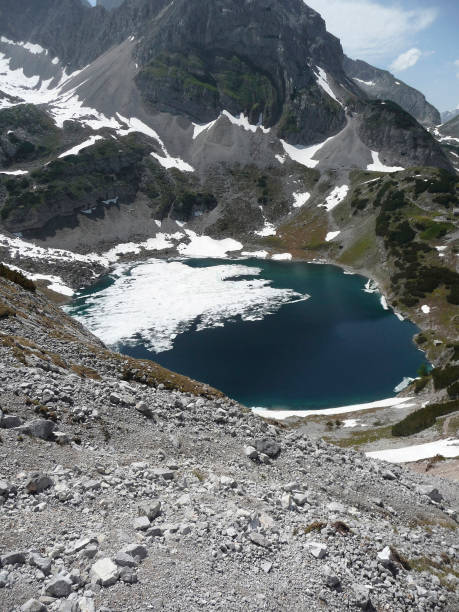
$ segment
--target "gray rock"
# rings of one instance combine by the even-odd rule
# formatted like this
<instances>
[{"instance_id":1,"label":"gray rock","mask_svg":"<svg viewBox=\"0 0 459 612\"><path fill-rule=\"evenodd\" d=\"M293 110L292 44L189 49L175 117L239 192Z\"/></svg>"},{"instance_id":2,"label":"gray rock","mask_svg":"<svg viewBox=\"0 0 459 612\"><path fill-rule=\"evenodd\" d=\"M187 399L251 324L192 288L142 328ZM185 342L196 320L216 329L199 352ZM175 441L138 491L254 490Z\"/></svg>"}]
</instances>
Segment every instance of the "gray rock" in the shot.
<instances>
[{"instance_id":1,"label":"gray rock","mask_svg":"<svg viewBox=\"0 0 459 612\"><path fill-rule=\"evenodd\" d=\"M308 542L306 545L306 549L316 558L320 559L324 558L327 554L327 546L324 544L320 542Z\"/></svg>"},{"instance_id":2,"label":"gray rock","mask_svg":"<svg viewBox=\"0 0 459 612\"><path fill-rule=\"evenodd\" d=\"M256 532L250 532L248 538L249 536L250 541L257 545L261 547L268 548L271 546L270 542L263 536L260 533Z\"/></svg>"},{"instance_id":3,"label":"gray rock","mask_svg":"<svg viewBox=\"0 0 459 612\"><path fill-rule=\"evenodd\" d=\"M137 403L135 407L138 412L139 412L148 418L151 419L153 418L154 414L153 410L143 401L142 401L138 403Z\"/></svg>"},{"instance_id":4,"label":"gray rock","mask_svg":"<svg viewBox=\"0 0 459 612\"><path fill-rule=\"evenodd\" d=\"M255 441L255 447L258 452L266 455L271 458L276 458L280 454L281 450L281 446L277 442L272 439L268 438L263 438Z\"/></svg>"},{"instance_id":5,"label":"gray rock","mask_svg":"<svg viewBox=\"0 0 459 612\"><path fill-rule=\"evenodd\" d=\"M430 485L424 485L417 487L417 491L422 495L426 495L427 496L432 500L438 503L442 501L443 497L441 493L439 492L437 488Z\"/></svg>"},{"instance_id":6,"label":"gray rock","mask_svg":"<svg viewBox=\"0 0 459 612\"><path fill-rule=\"evenodd\" d=\"M43 474L36 473L31 476L26 485L26 489L29 494L36 494L40 493L49 488L54 484L53 480L48 476Z\"/></svg>"},{"instance_id":7,"label":"gray rock","mask_svg":"<svg viewBox=\"0 0 459 612\"><path fill-rule=\"evenodd\" d=\"M324 576L324 581L326 585L327 586L332 589L337 589L341 586L341 582L339 578L328 565L323 568Z\"/></svg>"},{"instance_id":8,"label":"gray rock","mask_svg":"<svg viewBox=\"0 0 459 612\"><path fill-rule=\"evenodd\" d=\"M49 575L51 572L51 563L52 565L51 559L42 556L36 553L31 553L29 560L30 565L34 566L41 570L45 575Z\"/></svg>"},{"instance_id":9,"label":"gray rock","mask_svg":"<svg viewBox=\"0 0 459 612\"><path fill-rule=\"evenodd\" d=\"M15 415L4 415L0 422L0 428L5 429L10 429L15 428L20 426L24 423L23 422L21 418Z\"/></svg>"},{"instance_id":10,"label":"gray rock","mask_svg":"<svg viewBox=\"0 0 459 612\"><path fill-rule=\"evenodd\" d=\"M36 419L26 423L19 429L23 432L33 437L45 440L53 440L53 433L57 425L52 421L44 419Z\"/></svg>"},{"instance_id":11,"label":"gray rock","mask_svg":"<svg viewBox=\"0 0 459 612\"><path fill-rule=\"evenodd\" d=\"M120 572L120 579L121 581L129 584L133 584L137 582L138 582L138 577L135 571L127 567L123 567Z\"/></svg>"},{"instance_id":12,"label":"gray rock","mask_svg":"<svg viewBox=\"0 0 459 612\"><path fill-rule=\"evenodd\" d=\"M139 516L134 519L133 525L135 530L139 531L143 531L147 530L150 526L150 521L147 516Z\"/></svg>"},{"instance_id":13,"label":"gray rock","mask_svg":"<svg viewBox=\"0 0 459 612\"><path fill-rule=\"evenodd\" d=\"M146 516L151 521L158 517L161 512L161 501L153 501L151 502L142 502L138 507L138 512L139 516Z\"/></svg>"},{"instance_id":14,"label":"gray rock","mask_svg":"<svg viewBox=\"0 0 459 612\"><path fill-rule=\"evenodd\" d=\"M138 564L137 563L133 557L125 552L121 551L119 551L116 556L115 558L115 562L118 566L123 567L134 567Z\"/></svg>"},{"instance_id":15,"label":"gray rock","mask_svg":"<svg viewBox=\"0 0 459 612\"><path fill-rule=\"evenodd\" d=\"M4 571L0 571L0 588L4 588L7 586L8 582L9 573L7 571L3 570ZM0 562L1 564L1 560Z\"/></svg>"},{"instance_id":16,"label":"gray rock","mask_svg":"<svg viewBox=\"0 0 459 612\"><path fill-rule=\"evenodd\" d=\"M256 460L258 456L258 452L255 447L251 446L245 446L244 449L244 453L246 457L252 460Z\"/></svg>"},{"instance_id":17,"label":"gray rock","mask_svg":"<svg viewBox=\"0 0 459 612\"><path fill-rule=\"evenodd\" d=\"M58 598L67 597L71 593L72 589L72 584L71 580L67 577L62 575L58 575L52 579L48 584L45 589L45 593L50 596Z\"/></svg>"},{"instance_id":18,"label":"gray rock","mask_svg":"<svg viewBox=\"0 0 459 612\"><path fill-rule=\"evenodd\" d=\"M370 593L370 589L366 586L358 584L353 584L352 589L354 596L355 604L364 610L368 610L371 606Z\"/></svg>"},{"instance_id":19,"label":"gray rock","mask_svg":"<svg viewBox=\"0 0 459 612\"><path fill-rule=\"evenodd\" d=\"M0 496L6 497L9 493L11 488L9 484L6 480L0 480Z\"/></svg>"},{"instance_id":20,"label":"gray rock","mask_svg":"<svg viewBox=\"0 0 459 612\"><path fill-rule=\"evenodd\" d=\"M138 558L141 560L145 559L149 555L146 547L142 545L137 544L129 545L122 549L122 552L126 553L134 558Z\"/></svg>"},{"instance_id":21,"label":"gray rock","mask_svg":"<svg viewBox=\"0 0 459 612\"><path fill-rule=\"evenodd\" d=\"M10 552L5 554L0 557L1 566L22 564L26 563L27 553L22 551L16 551Z\"/></svg>"},{"instance_id":22,"label":"gray rock","mask_svg":"<svg viewBox=\"0 0 459 612\"><path fill-rule=\"evenodd\" d=\"M109 558L102 558L92 565L90 572L90 574L92 581L103 586L109 586L116 583L119 576L119 572L118 568L114 562Z\"/></svg>"},{"instance_id":23,"label":"gray rock","mask_svg":"<svg viewBox=\"0 0 459 612\"><path fill-rule=\"evenodd\" d=\"M44 604L39 601L35 599L29 599L26 603L22 605L20 609L21 611L22 612L46 612L47 608Z\"/></svg>"},{"instance_id":24,"label":"gray rock","mask_svg":"<svg viewBox=\"0 0 459 612\"><path fill-rule=\"evenodd\" d=\"M174 471L170 470L171 469L159 468L153 468L153 473L156 478L161 478L165 480L173 480L174 476Z\"/></svg>"}]
</instances>

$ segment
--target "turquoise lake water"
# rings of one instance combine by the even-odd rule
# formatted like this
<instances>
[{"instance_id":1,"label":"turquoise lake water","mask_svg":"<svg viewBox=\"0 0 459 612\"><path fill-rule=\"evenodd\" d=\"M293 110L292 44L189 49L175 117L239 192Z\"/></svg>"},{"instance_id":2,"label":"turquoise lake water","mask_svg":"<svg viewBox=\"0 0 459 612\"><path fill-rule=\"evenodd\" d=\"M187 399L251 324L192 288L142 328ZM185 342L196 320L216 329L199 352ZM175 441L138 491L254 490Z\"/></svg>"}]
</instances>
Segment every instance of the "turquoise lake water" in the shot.
<instances>
[{"instance_id":1,"label":"turquoise lake water","mask_svg":"<svg viewBox=\"0 0 459 612\"><path fill-rule=\"evenodd\" d=\"M223 322L223 326L196 331L198 320L174 338L173 349L155 352L141 335L117 342L119 351L134 357L151 359L170 369L217 387L230 396L249 406L296 409L322 408L369 402L393 396L395 387L406 376L415 377L419 366L425 362L424 354L417 349L411 340L419 329L409 321L400 321L393 312L382 308L379 294L370 294L363 291L366 279L356 275L346 275L338 268L330 265L252 260L235 261L200 259L180 262L191 269L239 265L261 270L259 278L270 280L272 288L289 289L311 296L307 300L284 304L275 312L255 321L243 321L239 315ZM112 325L116 331L124 326L123 311L128 310L122 299L143 300L141 310L132 303L130 323L137 316L140 325L143 312L155 317L155 302L161 289L155 275L149 303L145 294L145 285L148 291L148 268L142 268L144 274L143 289L127 294L121 286L116 298L111 297L108 319L117 316ZM99 330L91 324L92 313L108 299L107 289L119 283L119 279L108 277L90 290L84 292L68 310L84 322L97 334ZM124 282L136 283L137 264L123 268ZM189 295L199 290L199 286L190 286ZM251 279L248 272L238 280Z\"/></svg>"}]
</instances>

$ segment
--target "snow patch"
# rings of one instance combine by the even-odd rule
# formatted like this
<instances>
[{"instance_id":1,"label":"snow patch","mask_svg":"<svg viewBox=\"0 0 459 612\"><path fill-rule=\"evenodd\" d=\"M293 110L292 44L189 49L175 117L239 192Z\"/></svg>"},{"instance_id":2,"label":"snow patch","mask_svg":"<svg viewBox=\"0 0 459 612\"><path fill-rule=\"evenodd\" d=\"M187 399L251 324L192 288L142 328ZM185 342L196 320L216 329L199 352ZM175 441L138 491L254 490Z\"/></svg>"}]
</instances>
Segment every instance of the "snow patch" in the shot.
<instances>
[{"instance_id":1,"label":"snow patch","mask_svg":"<svg viewBox=\"0 0 459 612\"><path fill-rule=\"evenodd\" d=\"M446 458L459 457L459 439L454 439L450 438L428 443L384 450L367 452L366 456L374 459L378 459L393 463L404 463L417 461L433 457L437 455L441 455Z\"/></svg>"},{"instance_id":2,"label":"snow patch","mask_svg":"<svg viewBox=\"0 0 459 612\"><path fill-rule=\"evenodd\" d=\"M317 205L320 207L324 207L329 212L341 203L346 197L349 191L349 185L343 185L335 187L326 199L324 204Z\"/></svg>"},{"instance_id":3,"label":"snow patch","mask_svg":"<svg viewBox=\"0 0 459 612\"><path fill-rule=\"evenodd\" d=\"M24 170L18 170L12 171L0 170L0 174L11 175L21 175L28 174L28 171Z\"/></svg>"},{"instance_id":4,"label":"snow patch","mask_svg":"<svg viewBox=\"0 0 459 612\"><path fill-rule=\"evenodd\" d=\"M181 244L178 246L178 250L181 255L191 257L206 257L223 258L227 257L228 252L237 251L241 250L244 246L239 242L230 238L219 240L217 240L205 235L199 236L191 230L185 230L190 240L189 244Z\"/></svg>"},{"instance_id":5,"label":"snow patch","mask_svg":"<svg viewBox=\"0 0 459 612\"><path fill-rule=\"evenodd\" d=\"M427 305L423 305L422 304L421 309L424 314L429 314L431 312L431 308Z\"/></svg>"},{"instance_id":6,"label":"snow patch","mask_svg":"<svg viewBox=\"0 0 459 612\"><path fill-rule=\"evenodd\" d=\"M360 79L356 77L353 77L353 80L368 86L372 87L376 85L376 82L374 81L367 81Z\"/></svg>"},{"instance_id":7,"label":"snow patch","mask_svg":"<svg viewBox=\"0 0 459 612\"><path fill-rule=\"evenodd\" d=\"M33 281L43 280L48 282L47 289L51 290L62 295L70 297L74 295L74 290L64 284L61 277L53 275L38 274L34 274L24 270L12 264L8 264L8 267L23 274L24 276Z\"/></svg>"},{"instance_id":8,"label":"snow patch","mask_svg":"<svg viewBox=\"0 0 459 612\"><path fill-rule=\"evenodd\" d=\"M241 256L251 258L264 259L268 256L268 252L264 250L259 250L261 251L255 251L251 252L247 251L243 251L241 252Z\"/></svg>"},{"instance_id":9,"label":"snow patch","mask_svg":"<svg viewBox=\"0 0 459 612\"><path fill-rule=\"evenodd\" d=\"M220 114L225 116L229 119L231 123L240 127L248 131L255 133L260 128L264 134L270 133L270 128L265 128L260 124L256 125L250 124L248 118L242 113L240 113L239 117L236 117L227 111L225 110Z\"/></svg>"},{"instance_id":10,"label":"snow patch","mask_svg":"<svg viewBox=\"0 0 459 612\"><path fill-rule=\"evenodd\" d=\"M63 158L70 155L76 155L82 150L95 144L99 140L103 139L103 136L96 135L89 138L89 139L67 151L59 155L59 158Z\"/></svg>"},{"instance_id":11,"label":"snow patch","mask_svg":"<svg viewBox=\"0 0 459 612\"><path fill-rule=\"evenodd\" d=\"M294 199L293 207L295 208L299 208L305 205L310 198L311 193L305 192L303 193L294 193L292 194Z\"/></svg>"},{"instance_id":12,"label":"snow patch","mask_svg":"<svg viewBox=\"0 0 459 612\"><path fill-rule=\"evenodd\" d=\"M342 414L377 408L395 407L397 406L404 407L408 407L407 401L414 399L412 397L396 398L395 397L368 403L360 404L323 409L313 410L274 410L258 407L251 408L254 413L264 418L271 418L277 420L284 420L291 417L305 417L317 415L331 415Z\"/></svg>"},{"instance_id":13,"label":"snow patch","mask_svg":"<svg viewBox=\"0 0 459 612\"><path fill-rule=\"evenodd\" d=\"M289 253L279 253L281 254L276 254L272 255L271 259L277 261L287 261L292 260L292 255Z\"/></svg>"},{"instance_id":14,"label":"snow patch","mask_svg":"<svg viewBox=\"0 0 459 612\"><path fill-rule=\"evenodd\" d=\"M327 94L339 104L343 106L340 100L337 98L332 89L329 82L327 73L320 67L316 65L316 70L319 72L313 71L316 78L317 83Z\"/></svg>"},{"instance_id":15,"label":"snow patch","mask_svg":"<svg viewBox=\"0 0 459 612\"><path fill-rule=\"evenodd\" d=\"M338 236L341 232L339 231L335 231L333 232L328 232L325 239L326 242L330 242L331 241Z\"/></svg>"},{"instance_id":16,"label":"snow patch","mask_svg":"<svg viewBox=\"0 0 459 612\"><path fill-rule=\"evenodd\" d=\"M380 161L379 156L379 152L371 151L372 158L374 163L369 164L366 169L370 171L387 172L395 172L404 170L404 168L395 166L391 167L385 165Z\"/></svg>"}]
</instances>

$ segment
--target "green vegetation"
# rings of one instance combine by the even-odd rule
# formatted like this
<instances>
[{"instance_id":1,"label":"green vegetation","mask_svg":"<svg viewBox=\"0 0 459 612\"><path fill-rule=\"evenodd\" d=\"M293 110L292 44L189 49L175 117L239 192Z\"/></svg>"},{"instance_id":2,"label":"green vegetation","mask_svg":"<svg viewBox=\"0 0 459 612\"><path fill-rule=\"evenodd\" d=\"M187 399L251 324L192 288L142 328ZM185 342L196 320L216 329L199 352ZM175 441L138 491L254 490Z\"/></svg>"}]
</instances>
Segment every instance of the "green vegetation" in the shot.
<instances>
[{"instance_id":1,"label":"green vegetation","mask_svg":"<svg viewBox=\"0 0 459 612\"><path fill-rule=\"evenodd\" d=\"M20 272L11 269L4 265L5 264L0 263L0 277L10 281L16 284L29 291L34 292L36 291L36 286L34 282L27 278Z\"/></svg>"},{"instance_id":2,"label":"green vegetation","mask_svg":"<svg viewBox=\"0 0 459 612\"><path fill-rule=\"evenodd\" d=\"M413 435L427 429L435 424L437 417L443 416L459 410L459 400L454 400L443 403L430 404L410 414L404 419L392 427L392 436L403 437Z\"/></svg>"},{"instance_id":3,"label":"green vegetation","mask_svg":"<svg viewBox=\"0 0 459 612\"><path fill-rule=\"evenodd\" d=\"M432 377L434 382L434 386L435 390L440 390L445 388L451 385L459 379L459 365L454 366L447 366L443 368L434 368L431 372Z\"/></svg>"}]
</instances>

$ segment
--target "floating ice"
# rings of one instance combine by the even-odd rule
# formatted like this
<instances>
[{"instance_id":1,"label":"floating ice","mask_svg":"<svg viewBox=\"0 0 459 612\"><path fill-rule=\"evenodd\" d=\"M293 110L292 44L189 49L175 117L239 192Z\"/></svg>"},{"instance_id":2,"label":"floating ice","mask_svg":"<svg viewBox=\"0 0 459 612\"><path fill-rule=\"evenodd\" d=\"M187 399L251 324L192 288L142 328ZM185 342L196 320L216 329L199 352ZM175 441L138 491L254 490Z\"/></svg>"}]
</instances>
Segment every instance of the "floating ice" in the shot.
<instances>
[{"instance_id":1,"label":"floating ice","mask_svg":"<svg viewBox=\"0 0 459 612\"><path fill-rule=\"evenodd\" d=\"M113 285L84 299L86 307L84 317L74 313L94 333L108 344L138 342L139 335L147 346L158 353L172 348L174 338L192 327L196 322L198 331L206 328L222 326L228 321L240 316L245 321L260 320L266 316L275 313L282 305L308 299L306 295L300 294L290 289L278 289L271 287L269 281L258 278L246 278L258 276L262 270L242 265L223 265L195 268L180 262L169 262L153 259L134 267L122 266Z\"/></svg>"}]
</instances>

